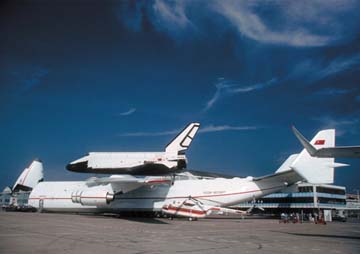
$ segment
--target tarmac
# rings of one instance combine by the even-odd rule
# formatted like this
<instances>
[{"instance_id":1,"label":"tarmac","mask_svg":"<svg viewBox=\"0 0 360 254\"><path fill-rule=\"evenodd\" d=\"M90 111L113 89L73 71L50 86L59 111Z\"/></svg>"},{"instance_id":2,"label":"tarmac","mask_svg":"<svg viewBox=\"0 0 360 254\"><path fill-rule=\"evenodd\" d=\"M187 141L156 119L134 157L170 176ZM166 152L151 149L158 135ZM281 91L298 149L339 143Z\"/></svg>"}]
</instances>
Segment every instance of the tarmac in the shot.
<instances>
[{"instance_id":1,"label":"tarmac","mask_svg":"<svg viewBox=\"0 0 360 254\"><path fill-rule=\"evenodd\" d=\"M191 222L183 219L126 218L119 218L112 216L78 215L72 214L34 213L6 212L0 212L0 253L4 254L13 253L49 253L53 254L68 253L98 253L102 254L109 253L227 253L322 253L360 253L360 223L342 222L332 222L325 225L318 225L310 223L296 224L280 224L278 220L266 219L217 218L205 219Z\"/></svg>"}]
</instances>

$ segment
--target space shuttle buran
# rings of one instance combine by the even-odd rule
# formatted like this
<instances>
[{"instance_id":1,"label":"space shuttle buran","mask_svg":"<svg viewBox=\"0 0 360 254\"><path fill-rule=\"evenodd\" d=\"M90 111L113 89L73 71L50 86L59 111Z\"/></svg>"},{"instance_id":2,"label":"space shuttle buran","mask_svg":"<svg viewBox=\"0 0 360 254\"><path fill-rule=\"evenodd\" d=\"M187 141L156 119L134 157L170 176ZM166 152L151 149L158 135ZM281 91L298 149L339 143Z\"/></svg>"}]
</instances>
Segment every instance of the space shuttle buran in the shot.
<instances>
[{"instance_id":1,"label":"space shuttle buran","mask_svg":"<svg viewBox=\"0 0 360 254\"><path fill-rule=\"evenodd\" d=\"M155 176L179 172L183 170L187 167L187 159L184 152L187 150L200 126L200 123L191 123L174 138L165 148L165 152L91 152L85 156L74 161L68 164L66 168L71 171L85 173L123 174L140 175Z\"/></svg>"}]
</instances>

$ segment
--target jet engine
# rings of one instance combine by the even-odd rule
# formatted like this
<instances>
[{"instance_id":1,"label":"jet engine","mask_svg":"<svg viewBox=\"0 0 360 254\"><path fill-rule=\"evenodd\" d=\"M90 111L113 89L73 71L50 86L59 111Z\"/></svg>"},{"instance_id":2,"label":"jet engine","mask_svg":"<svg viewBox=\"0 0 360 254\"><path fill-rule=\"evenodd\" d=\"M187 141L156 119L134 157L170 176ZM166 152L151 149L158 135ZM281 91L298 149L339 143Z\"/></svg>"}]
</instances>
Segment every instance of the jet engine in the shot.
<instances>
[{"instance_id":1,"label":"jet engine","mask_svg":"<svg viewBox=\"0 0 360 254\"><path fill-rule=\"evenodd\" d=\"M79 190L72 193L71 198L73 203L80 203L81 205L96 206L101 206L106 205L113 201L115 197L114 194L105 190L89 190L85 191Z\"/></svg>"}]
</instances>

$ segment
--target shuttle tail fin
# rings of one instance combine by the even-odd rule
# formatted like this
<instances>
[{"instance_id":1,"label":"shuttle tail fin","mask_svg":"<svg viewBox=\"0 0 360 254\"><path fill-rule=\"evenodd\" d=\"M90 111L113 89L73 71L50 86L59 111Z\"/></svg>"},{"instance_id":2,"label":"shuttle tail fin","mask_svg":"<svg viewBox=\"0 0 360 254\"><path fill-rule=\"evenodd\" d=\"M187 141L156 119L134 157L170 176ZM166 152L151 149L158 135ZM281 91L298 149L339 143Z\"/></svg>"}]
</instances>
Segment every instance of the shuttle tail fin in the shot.
<instances>
[{"instance_id":1,"label":"shuttle tail fin","mask_svg":"<svg viewBox=\"0 0 360 254\"><path fill-rule=\"evenodd\" d=\"M323 183L330 183L330 184L334 182L334 167L348 166L345 164L335 163L334 158L322 158L312 157L310 153L313 149L317 149L327 147L335 147L335 129L329 129L327 130L323 130L317 133L315 137L309 142L304 138L300 138L300 140L305 139L302 143L305 147L299 155L294 161L290 167L298 173L305 180L310 183L314 183L318 184Z\"/></svg>"},{"instance_id":2,"label":"shuttle tail fin","mask_svg":"<svg viewBox=\"0 0 360 254\"><path fill-rule=\"evenodd\" d=\"M18 178L13 187L13 191L21 190L28 191L33 189L37 184L43 180L43 165L41 161L37 159L35 159L30 165L29 167L24 169L20 176Z\"/></svg>"},{"instance_id":3,"label":"shuttle tail fin","mask_svg":"<svg viewBox=\"0 0 360 254\"><path fill-rule=\"evenodd\" d=\"M181 153L187 150L200 126L200 124L198 123L191 123L182 131L167 145L165 149L166 153Z\"/></svg>"}]
</instances>

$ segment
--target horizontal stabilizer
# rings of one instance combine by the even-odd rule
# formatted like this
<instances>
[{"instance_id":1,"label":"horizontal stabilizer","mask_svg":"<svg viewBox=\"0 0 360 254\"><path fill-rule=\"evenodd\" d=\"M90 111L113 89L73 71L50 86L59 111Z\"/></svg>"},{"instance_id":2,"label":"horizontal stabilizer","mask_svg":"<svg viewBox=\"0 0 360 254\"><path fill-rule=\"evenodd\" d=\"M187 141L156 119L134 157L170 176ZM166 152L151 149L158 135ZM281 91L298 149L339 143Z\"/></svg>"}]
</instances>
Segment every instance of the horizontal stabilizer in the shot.
<instances>
[{"instance_id":1,"label":"horizontal stabilizer","mask_svg":"<svg viewBox=\"0 0 360 254\"><path fill-rule=\"evenodd\" d=\"M321 144L323 140L319 140L312 145L293 125L292 129L295 135L303 146L311 156L321 158L360 158L360 146L356 146L326 147L322 147L318 148L317 145L321 145Z\"/></svg>"}]
</instances>

